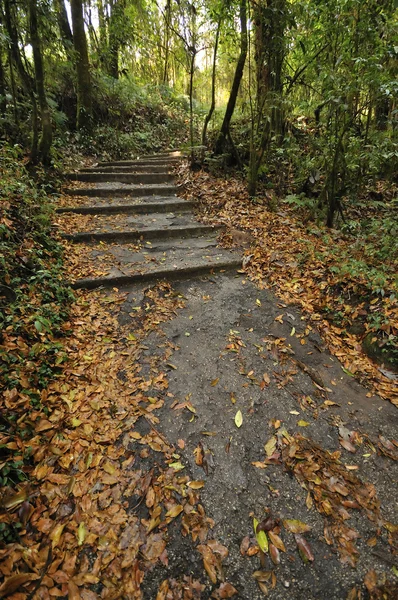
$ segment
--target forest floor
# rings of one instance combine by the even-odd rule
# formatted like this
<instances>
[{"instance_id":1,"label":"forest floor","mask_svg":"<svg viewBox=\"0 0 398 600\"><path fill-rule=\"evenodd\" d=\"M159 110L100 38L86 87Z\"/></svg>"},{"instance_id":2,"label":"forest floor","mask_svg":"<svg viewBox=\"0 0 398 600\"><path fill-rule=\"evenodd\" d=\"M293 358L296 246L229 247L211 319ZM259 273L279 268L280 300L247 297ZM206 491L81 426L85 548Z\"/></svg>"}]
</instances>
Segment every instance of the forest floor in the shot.
<instances>
[{"instance_id":1,"label":"forest floor","mask_svg":"<svg viewBox=\"0 0 398 600\"><path fill-rule=\"evenodd\" d=\"M279 216L277 239L260 231L259 215L265 228L274 217L260 205L236 210L242 191L236 182L220 182L203 173L193 174L180 167L180 181L186 199L201 199L196 213L205 226L218 222L229 227L220 237L227 248L217 249L213 232L197 230L180 241L177 230L195 226L188 215L169 220L158 217L161 230L175 229L171 240L113 238L114 246L99 239L94 248L81 238L66 242L68 277L105 281L108 289L77 291L65 343L69 360L59 377L42 392L42 406L30 414L36 436L29 441L35 466L30 486L6 502L11 520L17 513L23 526L19 539L0 552L3 581L0 596L17 600L58 597L91 600L95 598L165 600L212 598L331 600L398 597L397 522L398 442L394 439L398 423L396 378L389 368L374 364L363 352L354 335L344 334L317 313L320 259L305 276L298 273L296 242L299 228L286 213ZM68 234L101 231L101 219L72 214L57 215L56 225ZM170 279L151 284L138 278L152 267L170 273ZM103 219L105 233L114 229L126 237L126 218ZM154 218L136 221L154 236ZM249 246L241 267L233 266L243 258L235 242ZM137 277L134 285L119 287L124 277ZM18 400L12 391L5 393L8 404ZM184 278L171 274L183 264ZM207 274L199 258L205 261L211 272ZM235 228L252 231L242 236ZM71 204L63 197L59 205Z\"/></svg>"}]
</instances>

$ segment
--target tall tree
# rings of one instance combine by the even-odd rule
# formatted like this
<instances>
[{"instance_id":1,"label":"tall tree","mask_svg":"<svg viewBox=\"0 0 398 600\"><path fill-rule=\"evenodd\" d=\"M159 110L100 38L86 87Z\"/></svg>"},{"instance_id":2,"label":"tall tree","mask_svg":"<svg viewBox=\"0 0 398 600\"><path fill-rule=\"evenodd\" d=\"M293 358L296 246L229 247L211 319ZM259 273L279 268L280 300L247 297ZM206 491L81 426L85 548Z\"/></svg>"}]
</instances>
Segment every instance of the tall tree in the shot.
<instances>
[{"instance_id":1,"label":"tall tree","mask_svg":"<svg viewBox=\"0 0 398 600\"><path fill-rule=\"evenodd\" d=\"M267 147L272 136L274 136L280 144L283 136L283 98L282 69L285 56L285 32L287 13L286 0L267 0L266 3L253 2L254 42L256 70L256 85L255 106L252 105L252 121L249 168L248 173L248 191L251 196L255 196L257 188L258 173Z\"/></svg>"},{"instance_id":2,"label":"tall tree","mask_svg":"<svg viewBox=\"0 0 398 600\"><path fill-rule=\"evenodd\" d=\"M37 162L39 157L38 150L39 124L38 126L38 110L33 81L25 66L28 62L22 59L18 36L18 31L16 21L16 15L12 8L10 0L4 0L4 19L9 39L10 57L15 65L24 90L31 102L31 121L32 131L30 155L30 159L33 164ZM14 101L15 97L16 91L14 88Z\"/></svg>"},{"instance_id":3,"label":"tall tree","mask_svg":"<svg viewBox=\"0 0 398 600\"><path fill-rule=\"evenodd\" d=\"M35 72L35 85L40 109L41 127L41 136L38 149L40 159L44 164L48 164L50 160L50 150L52 143L52 126L51 117L45 90L43 60L38 26L37 9L36 0L29 0L29 11L30 37L33 53L33 57Z\"/></svg>"},{"instance_id":4,"label":"tall tree","mask_svg":"<svg viewBox=\"0 0 398 600\"><path fill-rule=\"evenodd\" d=\"M205 147L207 138L207 129L215 109L216 101L216 70L217 56L221 26L222 22L221 16L218 20L215 39L213 57L212 71L211 92L211 104L208 112L205 118L202 134L202 146Z\"/></svg>"},{"instance_id":5,"label":"tall tree","mask_svg":"<svg viewBox=\"0 0 398 600\"><path fill-rule=\"evenodd\" d=\"M76 125L79 130L90 129L92 125L92 87L88 52L87 41L84 26L83 9L82 0L71 0L71 11L74 47L76 56L77 96L77 112Z\"/></svg>"},{"instance_id":6,"label":"tall tree","mask_svg":"<svg viewBox=\"0 0 398 600\"><path fill-rule=\"evenodd\" d=\"M227 139L230 137L230 125L234 112L246 61L248 48L247 25L247 0L240 0L240 52L231 89L224 117L218 138L215 147L216 154L220 154L224 151Z\"/></svg>"},{"instance_id":7,"label":"tall tree","mask_svg":"<svg viewBox=\"0 0 398 600\"><path fill-rule=\"evenodd\" d=\"M7 106L6 91L6 83L5 70L3 60L3 47L1 35L0 31L0 115L5 116Z\"/></svg>"},{"instance_id":8,"label":"tall tree","mask_svg":"<svg viewBox=\"0 0 398 600\"><path fill-rule=\"evenodd\" d=\"M64 0L55 0L54 4L56 12L59 31L60 31L61 41L67 56L70 57L73 49L73 36L68 17L66 9Z\"/></svg>"}]
</instances>

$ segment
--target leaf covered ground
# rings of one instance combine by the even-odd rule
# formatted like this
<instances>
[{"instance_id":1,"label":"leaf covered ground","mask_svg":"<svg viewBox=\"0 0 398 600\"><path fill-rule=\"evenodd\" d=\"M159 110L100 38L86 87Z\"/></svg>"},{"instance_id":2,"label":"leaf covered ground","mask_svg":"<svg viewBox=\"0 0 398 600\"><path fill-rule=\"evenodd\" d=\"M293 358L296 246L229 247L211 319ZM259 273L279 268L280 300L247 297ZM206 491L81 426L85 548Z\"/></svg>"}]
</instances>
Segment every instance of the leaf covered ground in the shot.
<instances>
[{"instance_id":1,"label":"leaf covered ground","mask_svg":"<svg viewBox=\"0 0 398 600\"><path fill-rule=\"evenodd\" d=\"M398 405L398 377L393 371L397 369L398 315L398 255L392 246L384 255L375 231L369 237L346 235L337 230L327 230L307 221L285 202L276 209L272 192L256 202L250 200L243 181L232 178L218 178L204 171L193 173L184 165L179 174L185 198L199 200L198 215L205 223L217 223L226 226L224 244L241 245L251 248L246 253L246 270L252 280L260 286L268 287L287 303L300 306L307 318L320 331L330 350L350 373L382 397ZM364 341L374 345L376 357L382 358L377 365L364 350ZM394 236L390 244L397 243Z\"/></svg>"},{"instance_id":2,"label":"leaf covered ground","mask_svg":"<svg viewBox=\"0 0 398 600\"><path fill-rule=\"evenodd\" d=\"M78 292L54 339L48 321L29 321L21 332L11 319L0 343L3 356L9 357L0 431L2 480L1 501L0 597L21 600L45 598L176 600L238 598L308 599L323 597L357 600L397 598L397 518L392 490L397 480L398 443L392 433L398 395L393 370L370 361L360 344L370 325L365 316L377 311L387 323L377 341L396 334L397 305L391 294L363 293L363 304L356 302L367 281L347 276L345 290L355 302L341 301L342 278L330 268L334 264L319 230L308 232L286 208L278 213L249 201L240 182L218 180L206 173L192 174L184 168L181 173L186 195L200 200L199 218L228 225L223 243L251 246L239 277L216 276L170 286L168 282L125 291ZM100 260L87 256L88 246L67 246L65 278L102 274L112 267L112 255ZM56 341L59 345L46 373L37 378L37 365ZM326 317L325 305L335 313L338 307L343 322L338 326ZM364 317L360 334L347 331L360 315ZM342 253L350 243L337 235L333 242ZM66 230L75 226L77 218L64 218ZM384 399L385 411L375 398L375 392ZM270 286L278 299L263 289ZM353 376L368 387L363 391ZM325 343L336 359L325 353Z\"/></svg>"}]
</instances>

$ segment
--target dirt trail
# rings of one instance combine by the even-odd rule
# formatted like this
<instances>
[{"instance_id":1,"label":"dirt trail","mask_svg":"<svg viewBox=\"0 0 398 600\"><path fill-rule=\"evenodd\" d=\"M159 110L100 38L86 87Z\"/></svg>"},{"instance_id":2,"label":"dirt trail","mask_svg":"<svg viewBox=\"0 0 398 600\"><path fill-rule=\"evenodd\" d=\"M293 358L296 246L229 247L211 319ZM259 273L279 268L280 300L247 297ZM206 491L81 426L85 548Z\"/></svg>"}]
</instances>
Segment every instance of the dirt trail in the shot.
<instances>
[{"instance_id":1,"label":"dirt trail","mask_svg":"<svg viewBox=\"0 0 398 600\"><path fill-rule=\"evenodd\" d=\"M194 220L192 203L182 204L170 179L169 167L178 157L165 156L134 163L120 162L77 175L73 179L96 182L96 187L71 188L69 213L64 205L58 223L69 239L69 267L76 288L119 287L111 295L126 294L117 320L124 330L138 331L149 308L148 293L160 278L174 283L167 296L179 300L164 322L147 331L137 358L140 375L150 380L159 372L169 383L155 393L164 403L157 412L156 432L173 447L170 459L181 466L181 474L197 484L201 504L213 528L202 527L196 536L184 521L185 509L167 530L167 561L154 561L141 586L143 598L159 600L173 598L238 598L256 600L268 594L270 599L334 600L363 598L362 593L377 594L377 580L384 572L392 582L397 573L397 507L396 503L398 446L395 440L398 418L395 406L374 396L343 371L338 361L328 353L319 335L296 310L250 282L241 267L240 255L217 247L217 234ZM148 473L157 464L160 454L155 450L141 466ZM390 585L386 598L398 598L398 586ZM156 183L151 184L150 169L154 165ZM261 524L255 537L253 517ZM146 519L139 506L136 512L138 519ZM121 598L140 597L121 592ZM141 216L134 218L134 207Z\"/></svg>"}]
</instances>

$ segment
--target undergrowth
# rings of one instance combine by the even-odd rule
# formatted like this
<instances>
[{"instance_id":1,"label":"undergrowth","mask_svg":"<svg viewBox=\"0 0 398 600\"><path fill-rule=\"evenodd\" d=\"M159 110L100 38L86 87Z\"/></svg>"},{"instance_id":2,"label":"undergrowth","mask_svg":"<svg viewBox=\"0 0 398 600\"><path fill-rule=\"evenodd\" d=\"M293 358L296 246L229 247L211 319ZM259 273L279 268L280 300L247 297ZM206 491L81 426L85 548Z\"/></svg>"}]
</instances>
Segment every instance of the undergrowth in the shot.
<instances>
[{"instance_id":1,"label":"undergrowth","mask_svg":"<svg viewBox=\"0 0 398 600\"><path fill-rule=\"evenodd\" d=\"M63 350L62 338L67 332L67 320L73 295L64 278L62 263L62 247L51 232L51 219L52 209L49 197L40 182L42 174L36 172L34 180L25 167L21 149L3 143L0 148L0 294L0 388L3 394L3 401L0 414L0 432L9 442L0 444L0 486L14 485L24 477L23 466L30 456L21 454L13 441L20 433L20 421L29 421L29 413L41 404L41 395L48 382L56 376L67 357ZM10 532L0 532L6 536Z\"/></svg>"}]
</instances>

